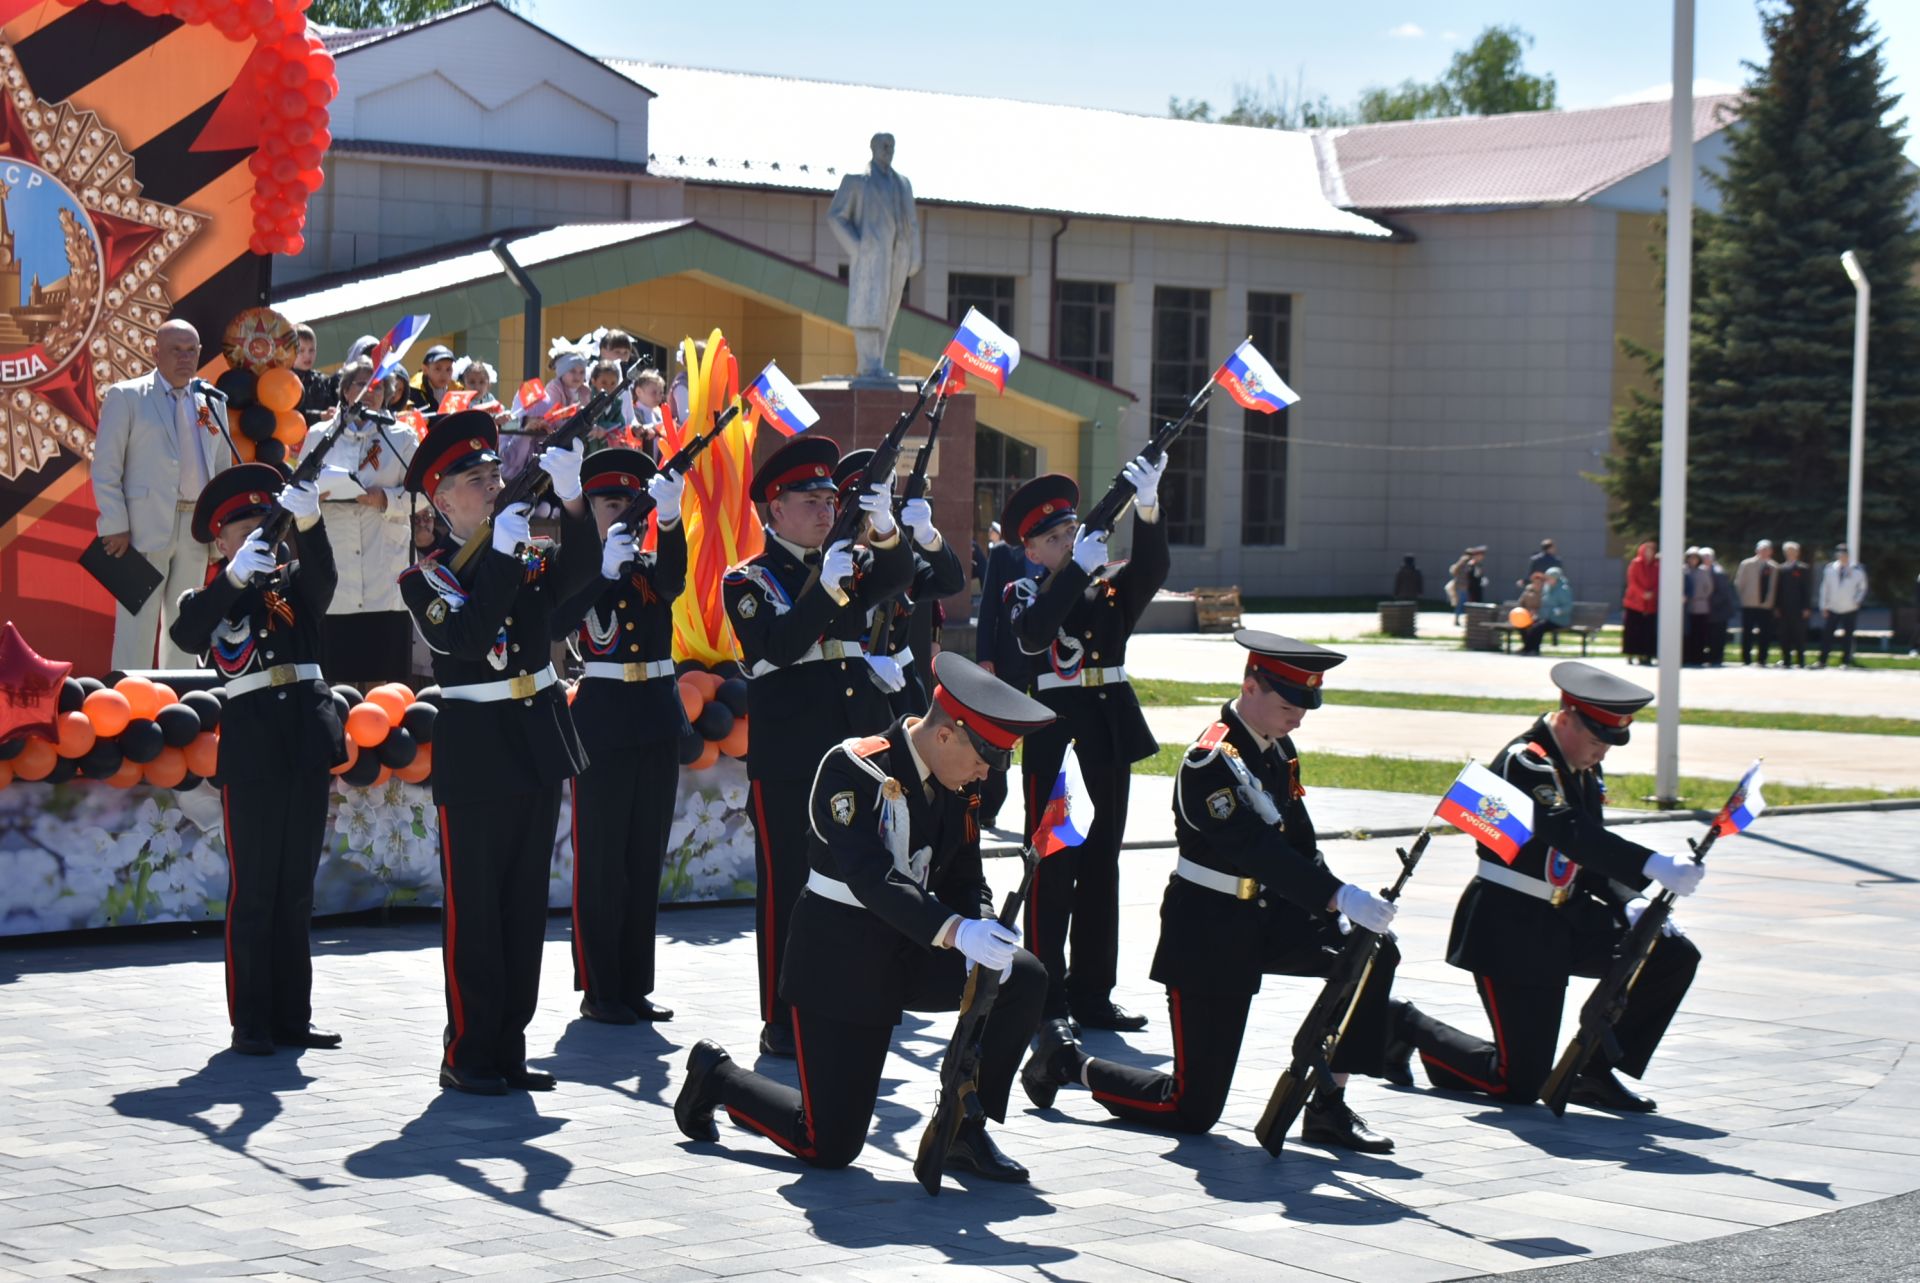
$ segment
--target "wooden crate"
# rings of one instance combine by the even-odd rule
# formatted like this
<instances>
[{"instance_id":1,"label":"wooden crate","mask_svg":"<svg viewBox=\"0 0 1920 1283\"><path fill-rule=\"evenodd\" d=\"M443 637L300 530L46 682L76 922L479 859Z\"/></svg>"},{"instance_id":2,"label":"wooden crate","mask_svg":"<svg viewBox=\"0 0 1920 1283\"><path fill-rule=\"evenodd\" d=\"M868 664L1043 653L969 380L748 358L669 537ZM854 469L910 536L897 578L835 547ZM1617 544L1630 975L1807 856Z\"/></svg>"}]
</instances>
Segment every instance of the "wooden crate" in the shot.
<instances>
[{"instance_id":1,"label":"wooden crate","mask_svg":"<svg viewBox=\"0 0 1920 1283\"><path fill-rule=\"evenodd\" d=\"M1201 587L1194 590L1197 627L1200 632L1232 631L1240 627L1242 606L1240 591L1237 585L1217 588Z\"/></svg>"}]
</instances>

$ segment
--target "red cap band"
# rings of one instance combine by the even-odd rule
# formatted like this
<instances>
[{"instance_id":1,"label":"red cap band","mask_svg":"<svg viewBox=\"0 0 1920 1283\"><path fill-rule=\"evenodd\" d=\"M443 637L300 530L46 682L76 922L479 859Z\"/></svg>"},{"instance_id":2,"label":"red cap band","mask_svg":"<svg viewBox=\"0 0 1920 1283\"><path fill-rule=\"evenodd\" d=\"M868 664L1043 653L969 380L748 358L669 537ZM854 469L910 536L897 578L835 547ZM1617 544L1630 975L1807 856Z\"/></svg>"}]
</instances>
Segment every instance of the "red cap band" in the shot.
<instances>
[{"instance_id":1,"label":"red cap band","mask_svg":"<svg viewBox=\"0 0 1920 1283\"><path fill-rule=\"evenodd\" d=\"M606 490L618 490L637 491L643 488L637 474L622 472L607 472L596 475L585 482L583 488L587 492Z\"/></svg>"},{"instance_id":2,"label":"red cap band","mask_svg":"<svg viewBox=\"0 0 1920 1283\"><path fill-rule=\"evenodd\" d=\"M776 497L790 486L803 481L831 477L831 469L822 463L807 463L793 468L770 479L766 488L769 499Z\"/></svg>"},{"instance_id":3,"label":"red cap band","mask_svg":"<svg viewBox=\"0 0 1920 1283\"><path fill-rule=\"evenodd\" d=\"M424 490L430 500L435 496L439 485L451 465L466 457L493 449L482 437L472 437L453 440L430 465L424 474Z\"/></svg>"},{"instance_id":4,"label":"red cap band","mask_svg":"<svg viewBox=\"0 0 1920 1283\"><path fill-rule=\"evenodd\" d=\"M207 523L210 531L216 535L231 519L241 512L264 507L273 502L274 496L264 491L256 490L241 492L229 498L211 513Z\"/></svg>"},{"instance_id":5,"label":"red cap band","mask_svg":"<svg viewBox=\"0 0 1920 1283\"><path fill-rule=\"evenodd\" d=\"M1037 525L1062 513L1073 514L1073 503L1063 498L1047 501L1028 513L1021 523L1016 536L1024 540Z\"/></svg>"},{"instance_id":6,"label":"red cap band","mask_svg":"<svg viewBox=\"0 0 1920 1283\"><path fill-rule=\"evenodd\" d=\"M937 684L932 698L956 721L967 727L995 748L1010 750L1022 739L1020 734L974 713L963 705L942 686Z\"/></svg>"},{"instance_id":7,"label":"red cap band","mask_svg":"<svg viewBox=\"0 0 1920 1283\"><path fill-rule=\"evenodd\" d=\"M1300 668L1256 652L1249 652L1248 665L1279 678L1285 682L1309 688L1319 688L1324 682L1324 673Z\"/></svg>"},{"instance_id":8,"label":"red cap band","mask_svg":"<svg viewBox=\"0 0 1920 1283\"><path fill-rule=\"evenodd\" d=\"M1608 710L1578 699L1571 694L1562 692L1562 706L1577 710L1602 725L1614 728L1625 728L1633 721L1633 714L1624 714Z\"/></svg>"}]
</instances>

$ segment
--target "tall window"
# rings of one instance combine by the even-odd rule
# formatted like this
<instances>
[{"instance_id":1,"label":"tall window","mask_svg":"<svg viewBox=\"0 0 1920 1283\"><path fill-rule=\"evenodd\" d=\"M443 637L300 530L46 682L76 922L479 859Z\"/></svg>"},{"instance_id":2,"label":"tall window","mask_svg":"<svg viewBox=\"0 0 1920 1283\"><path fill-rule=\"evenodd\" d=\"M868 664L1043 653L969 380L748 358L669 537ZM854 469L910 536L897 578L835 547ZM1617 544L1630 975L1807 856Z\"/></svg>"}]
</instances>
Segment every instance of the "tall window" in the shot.
<instances>
[{"instance_id":1,"label":"tall window","mask_svg":"<svg viewBox=\"0 0 1920 1283\"><path fill-rule=\"evenodd\" d=\"M1181 417L1191 397L1210 380L1213 370L1210 339L1210 296L1205 290L1156 286L1153 301L1153 342L1149 410L1154 425ZM1192 424L1169 453L1169 464L1159 489L1169 538L1173 544L1202 545L1206 540L1207 431L1204 418Z\"/></svg>"},{"instance_id":2,"label":"tall window","mask_svg":"<svg viewBox=\"0 0 1920 1283\"><path fill-rule=\"evenodd\" d=\"M948 276L948 307L950 318L956 325L963 319L969 308L977 308L987 319L1007 333L1014 334L1015 277L955 273Z\"/></svg>"},{"instance_id":3,"label":"tall window","mask_svg":"<svg viewBox=\"0 0 1920 1283\"><path fill-rule=\"evenodd\" d=\"M1115 287L1112 283L1064 281L1057 282L1054 324L1056 361L1069 369L1111 383L1114 375L1114 343Z\"/></svg>"},{"instance_id":4,"label":"tall window","mask_svg":"<svg viewBox=\"0 0 1920 1283\"><path fill-rule=\"evenodd\" d=\"M1286 504L1288 449L1288 412L1284 409L1272 414L1244 411L1242 544L1250 545L1281 545L1287 541ZM1291 295L1249 292L1248 299L1248 330L1257 349L1265 355L1283 379L1291 379L1290 363Z\"/></svg>"},{"instance_id":5,"label":"tall window","mask_svg":"<svg viewBox=\"0 0 1920 1283\"><path fill-rule=\"evenodd\" d=\"M1034 447L983 424L977 424L975 434L975 509L973 527L985 547L985 533L992 522L996 521L1011 493L1037 474L1037 453Z\"/></svg>"}]
</instances>

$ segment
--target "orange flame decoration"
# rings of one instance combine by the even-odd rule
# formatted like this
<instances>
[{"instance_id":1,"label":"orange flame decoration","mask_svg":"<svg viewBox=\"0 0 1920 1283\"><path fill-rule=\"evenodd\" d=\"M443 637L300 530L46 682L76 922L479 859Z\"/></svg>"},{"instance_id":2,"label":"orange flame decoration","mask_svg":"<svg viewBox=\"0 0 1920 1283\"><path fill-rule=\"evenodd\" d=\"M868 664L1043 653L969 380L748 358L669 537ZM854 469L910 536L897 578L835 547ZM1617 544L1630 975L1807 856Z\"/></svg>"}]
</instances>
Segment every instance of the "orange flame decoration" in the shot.
<instances>
[{"instance_id":1,"label":"orange flame decoration","mask_svg":"<svg viewBox=\"0 0 1920 1283\"><path fill-rule=\"evenodd\" d=\"M764 533L747 494L758 427L758 418L745 414L704 452L690 471L682 513L690 557L687 589L673 605L673 655L676 660L691 658L709 666L742 657L725 611L721 584L727 569L757 555L764 548ZM688 375L689 402L686 423L675 423L670 399L662 408L663 459L686 444L693 424L705 430L720 413L740 400L737 362L720 330L715 328L701 351L691 336L682 341L682 359Z\"/></svg>"}]
</instances>

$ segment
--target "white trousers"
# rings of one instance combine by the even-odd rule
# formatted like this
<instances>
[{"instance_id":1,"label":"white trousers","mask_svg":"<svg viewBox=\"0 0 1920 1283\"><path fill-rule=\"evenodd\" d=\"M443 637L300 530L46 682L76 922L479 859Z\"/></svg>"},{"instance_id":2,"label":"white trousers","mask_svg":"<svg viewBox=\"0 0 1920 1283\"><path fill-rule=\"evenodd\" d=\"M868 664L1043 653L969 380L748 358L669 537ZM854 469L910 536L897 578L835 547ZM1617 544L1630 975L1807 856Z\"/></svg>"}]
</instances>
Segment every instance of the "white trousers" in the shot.
<instances>
[{"instance_id":1,"label":"white trousers","mask_svg":"<svg viewBox=\"0 0 1920 1283\"><path fill-rule=\"evenodd\" d=\"M178 648L166 634L180 595L205 583L211 548L194 540L191 532L192 508L187 506L176 506L172 541L168 547L144 554L166 577L136 615L116 604L112 667L121 670L155 668L182 669L199 667L199 656ZM159 663L155 663L157 640Z\"/></svg>"}]
</instances>

